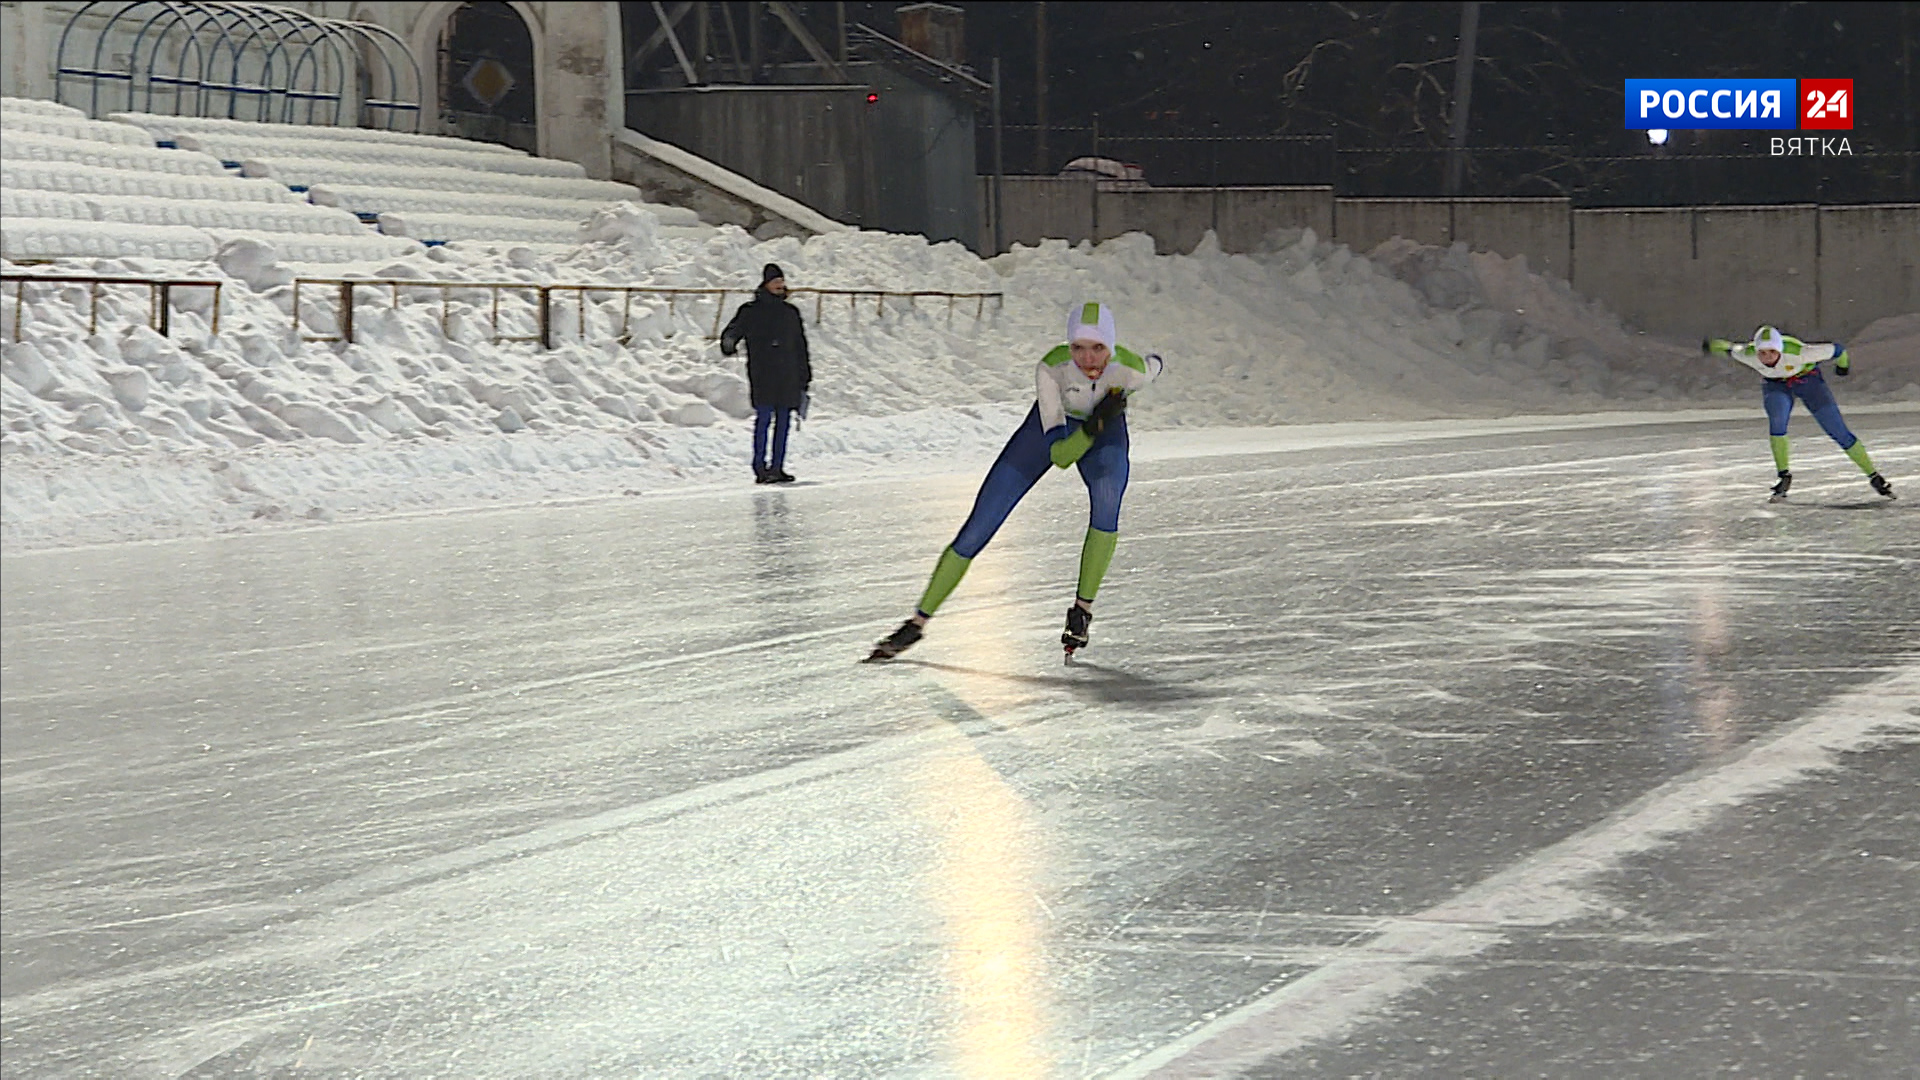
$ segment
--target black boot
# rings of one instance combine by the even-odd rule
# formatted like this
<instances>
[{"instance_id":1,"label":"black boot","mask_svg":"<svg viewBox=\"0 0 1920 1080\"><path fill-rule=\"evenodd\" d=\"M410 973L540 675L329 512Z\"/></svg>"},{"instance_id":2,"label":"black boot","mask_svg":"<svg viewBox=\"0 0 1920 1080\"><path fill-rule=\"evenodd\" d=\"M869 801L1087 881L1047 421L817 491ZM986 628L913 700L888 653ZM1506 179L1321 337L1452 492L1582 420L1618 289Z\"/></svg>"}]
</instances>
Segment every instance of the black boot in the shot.
<instances>
[{"instance_id":1,"label":"black boot","mask_svg":"<svg viewBox=\"0 0 1920 1080\"><path fill-rule=\"evenodd\" d=\"M1089 639L1089 630L1092 613L1086 608L1076 603L1071 605L1066 617L1066 625L1061 637L1061 643L1069 653L1087 646Z\"/></svg>"},{"instance_id":2,"label":"black boot","mask_svg":"<svg viewBox=\"0 0 1920 1080\"><path fill-rule=\"evenodd\" d=\"M767 484L775 482L773 471L762 467L755 467L755 480L756 484Z\"/></svg>"},{"instance_id":3,"label":"black boot","mask_svg":"<svg viewBox=\"0 0 1920 1080\"><path fill-rule=\"evenodd\" d=\"M1887 498L1892 499L1896 497L1889 482L1877 472L1873 472L1868 478L1871 485L1877 493Z\"/></svg>"},{"instance_id":4,"label":"black boot","mask_svg":"<svg viewBox=\"0 0 1920 1080\"><path fill-rule=\"evenodd\" d=\"M796 478L782 469L776 468L769 470L769 483L774 483L785 484L794 483Z\"/></svg>"},{"instance_id":5,"label":"black boot","mask_svg":"<svg viewBox=\"0 0 1920 1080\"><path fill-rule=\"evenodd\" d=\"M892 659L919 641L923 635L923 627L910 618L886 638L877 643L866 661L872 662Z\"/></svg>"},{"instance_id":6,"label":"black boot","mask_svg":"<svg viewBox=\"0 0 1920 1080\"><path fill-rule=\"evenodd\" d=\"M1787 470L1779 470L1778 475L1778 480L1772 489L1772 500L1785 500L1792 483L1792 474Z\"/></svg>"}]
</instances>

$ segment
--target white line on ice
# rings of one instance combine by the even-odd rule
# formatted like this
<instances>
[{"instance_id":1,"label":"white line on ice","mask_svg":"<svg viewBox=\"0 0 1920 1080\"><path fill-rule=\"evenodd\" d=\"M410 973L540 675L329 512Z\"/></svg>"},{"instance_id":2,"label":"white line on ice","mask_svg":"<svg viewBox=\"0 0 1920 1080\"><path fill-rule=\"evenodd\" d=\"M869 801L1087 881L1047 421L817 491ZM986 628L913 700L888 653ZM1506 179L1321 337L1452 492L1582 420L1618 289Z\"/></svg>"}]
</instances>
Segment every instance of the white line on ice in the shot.
<instances>
[{"instance_id":1,"label":"white line on ice","mask_svg":"<svg viewBox=\"0 0 1920 1080\"><path fill-rule=\"evenodd\" d=\"M1747 746L1732 760L1680 777L1660 786L1606 821L1524 859L1441 904L1391 923L1383 934L1334 961L1204 1025L1110 1074L1114 1080L1224 1077L1357 1025L1395 998L1450 970L1452 964L1500 943L1503 926L1548 926L1583 914L1592 903L1584 888L1627 858L1707 825L1720 811L1792 784L1810 773L1830 767L1840 754L1896 739L1920 736L1920 662L1911 661L1889 676L1832 700L1776 737Z\"/></svg>"}]
</instances>

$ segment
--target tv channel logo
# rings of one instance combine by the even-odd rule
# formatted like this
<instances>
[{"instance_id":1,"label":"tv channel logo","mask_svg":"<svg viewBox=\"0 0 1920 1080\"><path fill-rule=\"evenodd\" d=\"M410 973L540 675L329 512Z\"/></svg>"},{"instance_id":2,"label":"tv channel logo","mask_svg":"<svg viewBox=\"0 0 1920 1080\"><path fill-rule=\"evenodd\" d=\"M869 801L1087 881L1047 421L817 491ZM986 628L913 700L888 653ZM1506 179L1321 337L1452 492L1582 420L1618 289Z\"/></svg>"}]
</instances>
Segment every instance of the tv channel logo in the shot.
<instances>
[{"instance_id":1,"label":"tv channel logo","mask_svg":"<svg viewBox=\"0 0 1920 1080\"><path fill-rule=\"evenodd\" d=\"M1853 79L1801 79L1799 83L1800 128L1804 130L1853 130Z\"/></svg>"},{"instance_id":2,"label":"tv channel logo","mask_svg":"<svg viewBox=\"0 0 1920 1080\"><path fill-rule=\"evenodd\" d=\"M1630 130L1694 130L1717 129L1746 130L1852 130L1854 106L1852 79L1627 79L1625 96L1626 128Z\"/></svg>"}]
</instances>

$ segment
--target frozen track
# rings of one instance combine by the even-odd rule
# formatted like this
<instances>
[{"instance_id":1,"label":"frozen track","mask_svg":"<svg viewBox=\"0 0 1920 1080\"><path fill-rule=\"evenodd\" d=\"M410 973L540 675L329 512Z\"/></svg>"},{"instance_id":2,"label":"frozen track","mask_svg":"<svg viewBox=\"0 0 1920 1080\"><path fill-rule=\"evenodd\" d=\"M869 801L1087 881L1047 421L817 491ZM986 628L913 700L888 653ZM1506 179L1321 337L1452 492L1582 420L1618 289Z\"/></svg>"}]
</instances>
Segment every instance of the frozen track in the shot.
<instances>
[{"instance_id":1,"label":"frozen track","mask_svg":"<svg viewBox=\"0 0 1920 1080\"><path fill-rule=\"evenodd\" d=\"M4 1054L10 1076L1215 1076L1897 1076L1920 1056L1920 795L1920 415L1882 412L1854 422L1907 498L1885 505L1801 417L1794 506L1768 508L1765 442L1754 421L1433 440L1411 445L1139 462L1087 664L1063 669L1056 642L1085 517L1078 482L1049 477L982 557L923 645L890 668L852 662L905 612L970 500L977 475L713 493L11 557L4 574Z\"/></svg>"}]
</instances>

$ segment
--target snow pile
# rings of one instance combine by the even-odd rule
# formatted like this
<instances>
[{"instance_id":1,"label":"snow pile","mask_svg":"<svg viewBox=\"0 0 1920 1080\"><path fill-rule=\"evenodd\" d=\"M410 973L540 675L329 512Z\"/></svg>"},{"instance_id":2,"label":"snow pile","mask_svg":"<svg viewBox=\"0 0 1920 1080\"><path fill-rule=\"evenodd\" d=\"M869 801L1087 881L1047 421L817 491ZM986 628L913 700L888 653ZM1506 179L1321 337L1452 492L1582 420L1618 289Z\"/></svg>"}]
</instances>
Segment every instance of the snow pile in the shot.
<instances>
[{"instance_id":1,"label":"snow pile","mask_svg":"<svg viewBox=\"0 0 1920 1080\"><path fill-rule=\"evenodd\" d=\"M794 287L1004 292L1004 302L798 296L815 355L814 412L794 439L790 469L813 476L984 465L1031 399L1033 362L1058 339L1067 306L1092 297L1116 305L1123 343L1167 356L1168 373L1131 411L1137 430L1754 404L1753 377L1741 368L1635 334L1564 285L1526 272L1522 260L1393 242L1367 258L1300 232L1253 256L1224 255L1209 241L1191 256L1157 256L1144 235L1077 247L1054 241L983 261L956 244L866 231L759 242L733 226L690 237L642 206L605 208L580 231L586 242L562 248L460 243L357 269L365 275L418 281L631 284L736 290L728 297L588 294L583 307L572 293L553 294L554 349L493 340L493 291L468 287L358 290L355 345L301 340L336 332L333 289L303 289L300 332L294 330L292 273L268 242L233 240L209 263L89 260L74 272L225 277L219 334L213 335L207 290L177 289L170 337L148 330L145 288L106 290L97 333L88 333L86 289L71 285L27 285L24 341L13 343L14 304L4 307L4 380L0 380L0 531L11 548L202 533L289 519L319 519L619 493L746 475L748 398L741 359L722 357L709 336L743 299L766 261L782 263ZM1851 344L1857 359L1845 400L1920 400L1920 315L1884 321ZM499 292L499 334L534 335L532 292Z\"/></svg>"}]
</instances>

